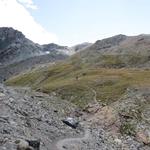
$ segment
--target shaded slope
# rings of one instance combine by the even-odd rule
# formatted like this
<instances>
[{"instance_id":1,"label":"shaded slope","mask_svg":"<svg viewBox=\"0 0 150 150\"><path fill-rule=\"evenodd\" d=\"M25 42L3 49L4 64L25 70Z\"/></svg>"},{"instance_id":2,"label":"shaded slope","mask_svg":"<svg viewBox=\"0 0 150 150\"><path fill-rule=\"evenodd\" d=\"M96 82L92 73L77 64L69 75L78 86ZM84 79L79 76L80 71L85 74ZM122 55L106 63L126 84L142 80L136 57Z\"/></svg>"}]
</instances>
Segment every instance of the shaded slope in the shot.
<instances>
[{"instance_id":1,"label":"shaded slope","mask_svg":"<svg viewBox=\"0 0 150 150\"><path fill-rule=\"evenodd\" d=\"M49 54L43 55L32 57L33 58L28 58L28 59L17 62L14 63L9 65L0 67L0 82L2 82L11 77L20 73L25 72L34 68L37 67L37 68L43 65L46 65L47 63L51 64L51 63L53 64L54 62L63 60L67 58L67 55L59 54L51 54L53 53Z\"/></svg>"},{"instance_id":2,"label":"shaded slope","mask_svg":"<svg viewBox=\"0 0 150 150\"><path fill-rule=\"evenodd\" d=\"M4 27L0 28L0 82L7 79L7 78L17 74L28 69L30 69L41 64L53 62L64 59L69 55L65 52L69 50L66 47L60 46L56 44L40 45L33 42L28 39L19 31L12 29L14 28L12 28Z\"/></svg>"},{"instance_id":3,"label":"shaded slope","mask_svg":"<svg viewBox=\"0 0 150 150\"><path fill-rule=\"evenodd\" d=\"M56 44L51 43L51 44L44 45L40 45L33 42L28 39L19 31L12 29L14 28L3 27L1 28L0 29L0 65L2 66L11 64L25 60L29 58L31 58L39 56L39 59L41 59L43 54L44 55L49 54L47 57L48 57L54 61L55 60L57 60L62 54L62 57L68 56L68 55L66 51L69 51L67 47L63 46L60 46ZM49 56L51 55L51 58Z\"/></svg>"},{"instance_id":4,"label":"shaded slope","mask_svg":"<svg viewBox=\"0 0 150 150\"><path fill-rule=\"evenodd\" d=\"M28 39L20 32L12 28L2 27L4 28L0 28L0 62L2 65L11 64L15 62L16 62L27 59L28 58L43 54L42 53L40 45L34 43Z\"/></svg>"}]
</instances>

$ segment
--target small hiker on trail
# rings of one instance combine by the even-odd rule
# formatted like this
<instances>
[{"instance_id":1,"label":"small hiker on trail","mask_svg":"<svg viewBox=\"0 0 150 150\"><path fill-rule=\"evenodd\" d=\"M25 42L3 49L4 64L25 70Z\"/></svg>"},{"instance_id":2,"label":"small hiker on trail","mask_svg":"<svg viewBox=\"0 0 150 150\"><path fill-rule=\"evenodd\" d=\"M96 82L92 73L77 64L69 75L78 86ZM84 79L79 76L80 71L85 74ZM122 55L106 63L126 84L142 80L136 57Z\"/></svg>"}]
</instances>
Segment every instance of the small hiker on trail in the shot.
<instances>
[{"instance_id":1,"label":"small hiker on trail","mask_svg":"<svg viewBox=\"0 0 150 150\"><path fill-rule=\"evenodd\" d=\"M79 78L80 77L76 76L76 80L79 80Z\"/></svg>"}]
</instances>

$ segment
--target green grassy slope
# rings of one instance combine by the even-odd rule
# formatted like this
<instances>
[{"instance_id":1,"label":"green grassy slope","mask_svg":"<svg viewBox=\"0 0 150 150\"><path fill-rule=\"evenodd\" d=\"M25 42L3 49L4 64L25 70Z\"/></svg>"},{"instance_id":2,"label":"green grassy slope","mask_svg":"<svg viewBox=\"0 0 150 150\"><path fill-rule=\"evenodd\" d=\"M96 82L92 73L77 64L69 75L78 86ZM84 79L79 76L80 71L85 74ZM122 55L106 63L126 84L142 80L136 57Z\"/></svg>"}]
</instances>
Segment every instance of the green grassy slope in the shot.
<instances>
[{"instance_id":1,"label":"green grassy slope","mask_svg":"<svg viewBox=\"0 0 150 150\"><path fill-rule=\"evenodd\" d=\"M141 86L150 85L150 70L133 69L129 69L101 68L87 68L81 65L74 65L71 63L60 63L62 64L57 64L44 70L38 70L14 77L9 80L5 83L9 85L22 86L30 86L34 89L39 90L43 92L49 93L50 92L55 91L61 98L66 99L82 107L86 105L88 102L92 102L94 94L92 91L93 88L97 93L97 98L99 102L106 103L110 103L115 101L123 95L127 88L131 86Z\"/></svg>"},{"instance_id":2,"label":"green grassy slope","mask_svg":"<svg viewBox=\"0 0 150 150\"><path fill-rule=\"evenodd\" d=\"M25 74L14 77L8 80L5 84L11 85L26 86L30 86L34 89L42 91L47 93L55 91L61 98L66 99L76 104L81 107L83 107L88 103L93 101L93 97L94 95L93 90L95 90L97 94L97 100L103 103L108 103L108 104L117 100L123 95L128 87L135 86L141 86L150 85L150 70L143 69L150 65L150 45L149 47L150 37L142 37L142 41L141 36L133 37L127 37L121 35L99 41L94 44L86 49L72 56L68 59L63 62L54 65L49 67L42 70L35 70Z\"/></svg>"}]
</instances>

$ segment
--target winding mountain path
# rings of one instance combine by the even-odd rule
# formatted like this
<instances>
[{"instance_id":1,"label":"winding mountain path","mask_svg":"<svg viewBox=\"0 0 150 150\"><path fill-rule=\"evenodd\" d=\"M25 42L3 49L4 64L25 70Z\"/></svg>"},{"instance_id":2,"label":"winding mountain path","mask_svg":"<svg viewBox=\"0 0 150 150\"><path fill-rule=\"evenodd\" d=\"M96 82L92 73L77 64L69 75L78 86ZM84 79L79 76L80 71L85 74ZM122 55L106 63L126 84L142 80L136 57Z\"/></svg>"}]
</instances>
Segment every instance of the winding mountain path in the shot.
<instances>
[{"instance_id":1,"label":"winding mountain path","mask_svg":"<svg viewBox=\"0 0 150 150\"><path fill-rule=\"evenodd\" d=\"M65 150L66 148L66 146L64 145L74 143L79 143L83 140L85 140L89 139L90 135L90 129L87 127L85 127L84 131L84 135L85 136L81 137L67 138L59 140L55 145L55 149L53 150ZM97 104L98 103L97 100L97 94L95 90L93 89L90 90L94 93L93 101ZM87 123L82 123L85 124Z\"/></svg>"},{"instance_id":2,"label":"winding mountain path","mask_svg":"<svg viewBox=\"0 0 150 150\"><path fill-rule=\"evenodd\" d=\"M80 142L83 140L87 140L90 136L90 130L91 129L87 128L85 130L84 136L82 137L68 138L60 140L56 143L56 146L57 150L65 150L65 145L69 143L73 143Z\"/></svg>"},{"instance_id":3,"label":"winding mountain path","mask_svg":"<svg viewBox=\"0 0 150 150\"><path fill-rule=\"evenodd\" d=\"M85 140L89 139L90 135L90 129L87 127L85 127L84 130L84 135L85 136L81 137L67 138L59 140L55 145L54 147L56 147L52 150L65 150L66 148L66 146L64 145L74 143L79 143L83 140ZM97 100L97 94L95 90L93 89L90 90L94 93L93 101L97 104L98 103ZM87 123L82 123L85 124Z\"/></svg>"},{"instance_id":4,"label":"winding mountain path","mask_svg":"<svg viewBox=\"0 0 150 150\"><path fill-rule=\"evenodd\" d=\"M95 90L93 89L90 90L94 93L93 101L96 103L98 103L97 100L97 94Z\"/></svg>"}]
</instances>

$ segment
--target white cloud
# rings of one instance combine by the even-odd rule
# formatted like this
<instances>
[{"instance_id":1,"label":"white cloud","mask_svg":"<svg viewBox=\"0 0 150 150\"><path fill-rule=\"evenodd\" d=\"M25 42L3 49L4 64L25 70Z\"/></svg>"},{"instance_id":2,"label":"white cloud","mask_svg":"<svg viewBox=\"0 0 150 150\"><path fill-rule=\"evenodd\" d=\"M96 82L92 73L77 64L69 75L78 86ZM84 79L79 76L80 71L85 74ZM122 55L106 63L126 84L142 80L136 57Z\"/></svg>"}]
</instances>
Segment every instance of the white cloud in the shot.
<instances>
[{"instance_id":1,"label":"white cloud","mask_svg":"<svg viewBox=\"0 0 150 150\"><path fill-rule=\"evenodd\" d=\"M37 9L37 7L33 2L32 0L16 0L21 3L22 3L25 7L33 9Z\"/></svg>"},{"instance_id":2,"label":"white cloud","mask_svg":"<svg viewBox=\"0 0 150 150\"><path fill-rule=\"evenodd\" d=\"M57 42L58 40L56 35L48 32L38 23L37 23L27 10L26 10L24 6L15 0L0 0L0 27L12 27L23 32L23 35L24 33L26 37L37 43L44 44L53 42ZM24 0L25 1L31 2L33 1L28 0ZM24 1L22 0L20 0L20 1Z\"/></svg>"}]
</instances>

